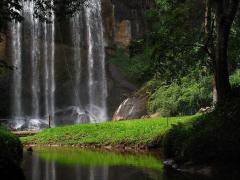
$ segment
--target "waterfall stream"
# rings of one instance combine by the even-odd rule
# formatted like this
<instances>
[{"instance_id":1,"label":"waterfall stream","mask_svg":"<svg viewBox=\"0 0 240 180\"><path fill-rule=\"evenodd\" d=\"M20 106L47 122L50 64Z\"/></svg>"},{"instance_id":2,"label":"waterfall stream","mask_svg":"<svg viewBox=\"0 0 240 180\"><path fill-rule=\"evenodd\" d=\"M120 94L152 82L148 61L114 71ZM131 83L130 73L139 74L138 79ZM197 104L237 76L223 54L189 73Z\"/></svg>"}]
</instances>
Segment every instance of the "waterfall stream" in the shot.
<instances>
[{"instance_id":1,"label":"waterfall stream","mask_svg":"<svg viewBox=\"0 0 240 180\"><path fill-rule=\"evenodd\" d=\"M89 78L88 76L89 96L89 110L93 116L93 119L106 120L107 116L106 102L105 100L107 96L107 90L105 68L105 56L103 28L102 22L101 9L101 1L97 0L92 0L89 6L86 10L87 33L88 43L88 72Z\"/></svg>"},{"instance_id":2,"label":"waterfall stream","mask_svg":"<svg viewBox=\"0 0 240 180\"><path fill-rule=\"evenodd\" d=\"M54 14L51 18L51 23L42 22L34 17L34 0L23 1L23 13L24 19L23 23L15 22L10 23L11 40L11 54L12 62L15 67L12 78L12 120L13 128L19 129L40 129L48 126L48 120L50 119L52 125L75 123L90 123L99 122L107 120L107 107L106 103L107 93L107 84L105 68L105 55L104 32L101 10L101 0L91 0L88 6L84 7L82 11L77 13L70 19L67 27L69 30L67 46L71 48L71 55L65 57L65 64L59 65L59 56L56 50L60 48L59 43L63 44L67 42L59 42L58 31L62 31L62 28L57 28ZM66 79L62 81L60 69L55 66L68 68L68 74L71 80ZM59 102L57 99L66 99L67 103ZM61 90L66 92L65 97L60 93ZM83 51L87 53L86 58L81 52ZM68 86L61 87L62 84L68 84ZM61 45L65 51L66 45Z\"/></svg>"},{"instance_id":3,"label":"waterfall stream","mask_svg":"<svg viewBox=\"0 0 240 180\"><path fill-rule=\"evenodd\" d=\"M12 95L13 99L12 104L12 106L14 121L20 121L22 116L22 92L21 93L22 87L22 64L21 51L16 50L19 49L21 49L21 24L18 22L11 24L11 29L12 45L11 49L15 50L12 53L13 65L15 68L13 72L13 83L14 85Z\"/></svg>"}]
</instances>

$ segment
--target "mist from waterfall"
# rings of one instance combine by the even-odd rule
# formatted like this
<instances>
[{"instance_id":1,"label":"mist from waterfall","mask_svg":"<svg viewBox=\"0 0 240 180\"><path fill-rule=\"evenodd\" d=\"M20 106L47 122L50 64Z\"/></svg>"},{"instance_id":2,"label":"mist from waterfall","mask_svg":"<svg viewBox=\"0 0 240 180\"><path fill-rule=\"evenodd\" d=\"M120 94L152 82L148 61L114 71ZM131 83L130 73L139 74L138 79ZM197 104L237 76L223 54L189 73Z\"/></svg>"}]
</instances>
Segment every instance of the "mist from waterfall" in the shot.
<instances>
[{"instance_id":1,"label":"mist from waterfall","mask_svg":"<svg viewBox=\"0 0 240 180\"><path fill-rule=\"evenodd\" d=\"M34 0L23 1L23 13L24 19L23 23L16 22L10 23L11 41L11 56L13 65L16 67L13 73L12 84L12 116L14 128L39 129L47 127L49 118L52 120L50 124L55 125L61 124L59 121L78 123L90 123L99 122L107 120L107 107L106 103L107 93L107 84L105 68L105 51L103 23L101 13L101 0L91 0L88 6L84 7L82 11L77 13L69 21L70 42L73 50L71 57L65 57L65 65L68 69L68 73L71 78L71 86L72 92L67 94L67 98L71 99L71 103L58 105L56 99L60 95L56 93L58 86L56 84L57 80L56 73L59 74L56 64L57 59L56 55L56 39L57 31L62 30L56 28L55 18L54 14L51 18L51 23L42 22L34 17ZM81 52L83 51L87 53L86 58ZM70 116L65 116L69 112ZM68 67L69 62L72 66ZM83 46L84 43L88 46Z\"/></svg>"}]
</instances>

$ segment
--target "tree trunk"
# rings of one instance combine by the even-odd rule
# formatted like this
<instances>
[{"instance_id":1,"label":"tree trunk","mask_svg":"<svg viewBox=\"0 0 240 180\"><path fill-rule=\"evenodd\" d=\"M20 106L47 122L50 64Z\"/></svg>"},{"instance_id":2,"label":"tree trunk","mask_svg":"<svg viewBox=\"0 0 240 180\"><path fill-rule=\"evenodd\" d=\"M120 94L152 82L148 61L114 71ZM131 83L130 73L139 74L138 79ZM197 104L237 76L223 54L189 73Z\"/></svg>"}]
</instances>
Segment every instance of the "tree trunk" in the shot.
<instances>
[{"instance_id":1,"label":"tree trunk","mask_svg":"<svg viewBox=\"0 0 240 180\"><path fill-rule=\"evenodd\" d=\"M228 64L228 46L230 33L232 25L233 22L237 12L239 3L239 0L229 0L227 4L226 1L220 0L218 3L216 11L217 29L217 38L216 47L215 64L215 68L214 66L215 71L214 76L215 74L215 79L217 94L217 102L220 103L224 102L225 98L228 96L231 91L231 87L229 79Z\"/></svg>"},{"instance_id":2,"label":"tree trunk","mask_svg":"<svg viewBox=\"0 0 240 180\"><path fill-rule=\"evenodd\" d=\"M229 78L228 67L228 60L227 62L228 56L227 52L228 50L228 45L230 30L230 26L226 23L224 18L221 18L217 20L217 42L216 47L215 75L215 79L217 94L217 102L222 102L227 96L230 93L231 89Z\"/></svg>"},{"instance_id":3,"label":"tree trunk","mask_svg":"<svg viewBox=\"0 0 240 180\"><path fill-rule=\"evenodd\" d=\"M205 49L209 56L208 58L209 64L211 68L211 72L214 68L212 67L215 67L215 56L216 56L214 44L214 35L216 26L215 25L214 15L213 8L211 5L211 4L210 0L205 0L205 27L204 25L205 31L205 38L206 40ZM215 79L214 77L212 81L213 95L213 105L215 106L217 103L217 93Z\"/></svg>"}]
</instances>

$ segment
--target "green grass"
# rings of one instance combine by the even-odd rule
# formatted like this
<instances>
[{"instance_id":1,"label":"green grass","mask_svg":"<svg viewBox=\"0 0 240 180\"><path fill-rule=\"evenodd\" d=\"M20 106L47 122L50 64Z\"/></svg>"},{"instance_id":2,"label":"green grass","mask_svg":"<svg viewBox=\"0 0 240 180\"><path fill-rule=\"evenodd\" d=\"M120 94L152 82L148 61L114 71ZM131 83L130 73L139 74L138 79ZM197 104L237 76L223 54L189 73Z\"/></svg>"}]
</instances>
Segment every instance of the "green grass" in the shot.
<instances>
[{"instance_id":1,"label":"green grass","mask_svg":"<svg viewBox=\"0 0 240 180\"><path fill-rule=\"evenodd\" d=\"M186 122L195 119L198 115L194 116L189 116L169 118L160 118L140 120L132 120L117 122L108 122L96 124L86 124L66 126L49 129L44 130L38 134L34 136L26 137L21 139L23 143L27 144L48 145L46 144L63 145L116 145L120 144L129 145L145 145L154 142L158 139L163 136L168 129L171 128L171 125L176 124L180 122Z\"/></svg>"},{"instance_id":2,"label":"green grass","mask_svg":"<svg viewBox=\"0 0 240 180\"><path fill-rule=\"evenodd\" d=\"M116 166L127 165L137 167L153 169L162 170L163 166L162 162L154 157L153 155L149 154L123 154L114 152L98 151L69 148L38 148L34 149L38 154L40 158L49 161L55 161L61 164L66 165L71 165L92 166L96 167L101 166ZM68 154L67 156L65 155Z\"/></svg>"}]
</instances>

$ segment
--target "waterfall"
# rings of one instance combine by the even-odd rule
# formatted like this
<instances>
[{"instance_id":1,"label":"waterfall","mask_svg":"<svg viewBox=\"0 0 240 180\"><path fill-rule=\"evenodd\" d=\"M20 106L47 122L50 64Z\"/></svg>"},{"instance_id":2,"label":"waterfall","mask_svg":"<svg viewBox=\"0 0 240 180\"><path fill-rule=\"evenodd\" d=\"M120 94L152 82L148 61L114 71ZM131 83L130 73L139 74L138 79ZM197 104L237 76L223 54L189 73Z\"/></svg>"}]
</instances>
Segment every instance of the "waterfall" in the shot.
<instances>
[{"instance_id":1,"label":"waterfall","mask_svg":"<svg viewBox=\"0 0 240 180\"><path fill-rule=\"evenodd\" d=\"M51 45L50 52L51 50L50 65L50 98L50 112L49 114L53 122L54 125L55 121L55 88L55 18L54 13L52 10L51 25ZM54 5L53 2L53 0L51 0L52 5Z\"/></svg>"},{"instance_id":2,"label":"waterfall","mask_svg":"<svg viewBox=\"0 0 240 180\"><path fill-rule=\"evenodd\" d=\"M11 49L13 50L12 55L12 62L14 67L13 76L13 82L14 86L13 91L12 97L13 96L12 106L12 110L13 114L12 115L14 119L14 121L18 121L21 119L22 115L22 90L22 64L21 59L22 61L21 53L22 52L18 50L21 49L21 24L18 22L14 23L11 23L10 28L11 32L12 42Z\"/></svg>"},{"instance_id":3,"label":"waterfall","mask_svg":"<svg viewBox=\"0 0 240 180\"><path fill-rule=\"evenodd\" d=\"M107 84L105 68L105 50L104 33L101 4L101 0L89 0L89 6L84 7L82 11L75 14L69 21L69 29L70 33L68 42L59 42L72 48L70 56L65 57L65 61L71 65L67 72L71 79L71 87L67 86L63 86L66 98L59 92L59 84L70 84L68 79L61 83L57 82L62 80L59 66L69 68L67 64L57 64L56 61L62 58L56 53L59 48L55 43L60 41L56 35L61 29L56 28L55 17L52 11L51 23L43 22L34 17L34 0L23 1L23 9L24 23L14 22L10 24L11 40L11 55L13 64L16 68L13 73L12 90L12 117L14 120L14 128L18 128L21 126L28 129L40 129L48 126L48 119L51 118L53 126L70 121L71 123L100 122L107 120L107 107L106 103L107 95ZM71 103L63 101L59 103L57 98L63 98L70 99ZM68 117L66 111L70 112ZM69 111L72 106L73 108Z\"/></svg>"},{"instance_id":4,"label":"waterfall","mask_svg":"<svg viewBox=\"0 0 240 180\"><path fill-rule=\"evenodd\" d=\"M88 7L86 9L87 36L88 46L88 72L89 78L88 76L89 99L89 111L92 116L92 121L96 120L103 121L107 119L106 96L107 98L107 83L105 71L105 57L103 24L101 12L101 0L91 0Z\"/></svg>"},{"instance_id":5,"label":"waterfall","mask_svg":"<svg viewBox=\"0 0 240 180\"><path fill-rule=\"evenodd\" d=\"M54 124L55 110L55 20L53 15L51 18L51 24L43 23L43 34L44 40L43 38L44 45L43 49L44 67L44 83L43 81L44 87L44 96L45 114L44 114L46 119L51 118L53 124Z\"/></svg>"},{"instance_id":6,"label":"waterfall","mask_svg":"<svg viewBox=\"0 0 240 180\"><path fill-rule=\"evenodd\" d=\"M76 14L71 20L71 36L73 47L73 73L72 75L74 100L73 101L73 106L76 107L79 114L87 113L92 123L99 122L107 120L107 108L106 104L107 92L107 84L105 68L105 51L103 23L102 17L101 0L88 0L88 6L84 8L85 14L81 12ZM83 104L80 95L82 94L81 90L82 86L81 79L82 74L84 77L83 67L81 67L82 61L84 61L81 54L81 43L85 40L81 38L86 36L86 42L88 46L87 49L88 53L87 57L88 61L87 66L88 71L87 78L88 78L87 82L88 90L85 97L88 96L88 104ZM85 33L82 29L83 26L86 27L86 35L83 33ZM81 116L77 120L77 122L81 122ZM86 20L81 20L83 16Z\"/></svg>"},{"instance_id":7,"label":"waterfall","mask_svg":"<svg viewBox=\"0 0 240 180\"><path fill-rule=\"evenodd\" d=\"M48 117L50 113L49 110L49 105L50 107L49 102L49 74L48 57L48 25L45 21L44 26L44 48L43 46L44 50L44 83L45 81L44 86L44 94L45 110L45 116Z\"/></svg>"},{"instance_id":8,"label":"waterfall","mask_svg":"<svg viewBox=\"0 0 240 180\"><path fill-rule=\"evenodd\" d=\"M80 107L80 96L79 98L80 90L80 85L81 67L81 51L80 46L81 38L80 33L82 32L79 32L81 24L80 21L80 14L76 14L71 20L71 31L73 47L73 52L74 50L73 56L73 60L74 80L73 95L74 93L73 100L74 106Z\"/></svg>"},{"instance_id":9,"label":"waterfall","mask_svg":"<svg viewBox=\"0 0 240 180\"><path fill-rule=\"evenodd\" d=\"M40 104L39 103L40 99L39 95L40 91L40 79L39 74L40 48L40 44L39 38L40 34L40 23L38 19L34 18L34 11L33 6L34 8L34 4L33 0L30 3L30 5L28 7L30 17L31 31L31 52L30 50L31 54L32 78L32 83L31 87L32 91L32 118L36 119L39 118L40 114L40 110L39 108Z\"/></svg>"}]
</instances>

